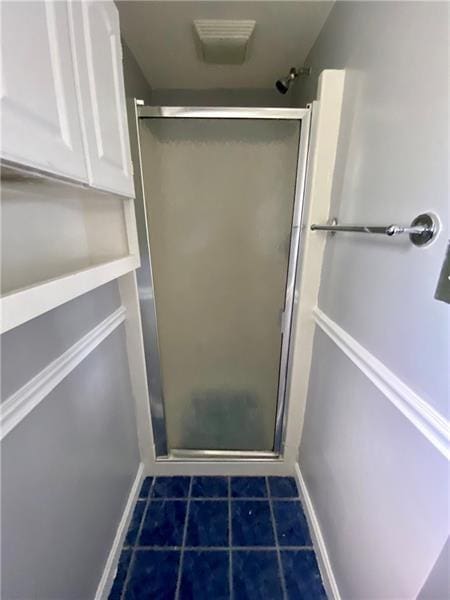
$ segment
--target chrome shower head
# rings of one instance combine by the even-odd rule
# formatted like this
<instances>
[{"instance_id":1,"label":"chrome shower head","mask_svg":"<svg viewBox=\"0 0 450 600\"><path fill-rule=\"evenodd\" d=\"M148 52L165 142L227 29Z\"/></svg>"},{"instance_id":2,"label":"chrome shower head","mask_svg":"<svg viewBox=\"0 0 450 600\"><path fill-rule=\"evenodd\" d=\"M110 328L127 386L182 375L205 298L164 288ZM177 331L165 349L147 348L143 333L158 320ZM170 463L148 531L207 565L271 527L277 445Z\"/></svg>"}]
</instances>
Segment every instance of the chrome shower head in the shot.
<instances>
[{"instance_id":1,"label":"chrome shower head","mask_svg":"<svg viewBox=\"0 0 450 600\"><path fill-rule=\"evenodd\" d=\"M288 76L277 80L275 84L277 90L282 94L286 94L291 84L296 78L298 75L296 68L291 68Z\"/></svg>"},{"instance_id":2,"label":"chrome shower head","mask_svg":"<svg viewBox=\"0 0 450 600\"><path fill-rule=\"evenodd\" d=\"M289 75L276 81L275 86L278 92L284 95L288 92L290 86L295 79L300 75L310 75L310 68L308 67L302 68L297 70L294 66L290 70Z\"/></svg>"}]
</instances>

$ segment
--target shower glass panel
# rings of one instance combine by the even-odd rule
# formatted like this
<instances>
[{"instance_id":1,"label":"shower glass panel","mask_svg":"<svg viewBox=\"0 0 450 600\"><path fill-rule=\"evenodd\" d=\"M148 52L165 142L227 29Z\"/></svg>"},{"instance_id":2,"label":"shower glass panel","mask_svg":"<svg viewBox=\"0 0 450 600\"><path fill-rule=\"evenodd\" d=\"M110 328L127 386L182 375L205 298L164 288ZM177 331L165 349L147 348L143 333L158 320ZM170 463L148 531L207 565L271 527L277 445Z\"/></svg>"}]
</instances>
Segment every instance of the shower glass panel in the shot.
<instances>
[{"instance_id":1,"label":"shower glass panel","mask_svg":"<svg viewBox=\"0 0 450 600\"><path fill-rule=\"evenodd\" d=\"M147 220L153 274L167 441L170 450L272 451L274 444L282 335L280 326L285 300L300 129L300 120L151 118L139 120L141 151Z\"/></svg>"}]
</instances>

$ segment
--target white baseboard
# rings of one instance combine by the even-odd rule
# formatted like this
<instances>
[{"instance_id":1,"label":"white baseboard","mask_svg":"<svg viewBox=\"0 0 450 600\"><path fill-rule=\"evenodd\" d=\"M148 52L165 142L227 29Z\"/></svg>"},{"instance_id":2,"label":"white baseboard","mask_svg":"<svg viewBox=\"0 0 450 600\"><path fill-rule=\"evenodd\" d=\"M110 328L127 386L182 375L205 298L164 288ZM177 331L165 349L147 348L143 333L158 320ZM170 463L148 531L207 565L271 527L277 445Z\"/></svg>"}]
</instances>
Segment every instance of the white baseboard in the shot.
<instances>
[{"instance_id":1,"label":"white baseboard","mask_svg":"<svg viewBox=\"0 0 450 600\"><path fill-rule=\"evenodd\" d=\"M328 555L325 543L315 511L298 463L295 463L295 476L300 495L312 537L314 549L316 553L317 558L325 589L329 600L342 600L339 591Z\"/></svg>"},{"instance_id":2,"label":"white baseboard","mask_svg":"<svg viewBox=\"0 0 450 600\"><path fill-rule=\"evenodd\" d=\"M144 465L141 461L138 468L135 479L129 493L128 499L117 529L99 584L95 596L95 600L105 600L107 599L113 583L121 551L131 518L137 497L139 493L143 478L144 472Z\"/></svg>"}]
</instances>

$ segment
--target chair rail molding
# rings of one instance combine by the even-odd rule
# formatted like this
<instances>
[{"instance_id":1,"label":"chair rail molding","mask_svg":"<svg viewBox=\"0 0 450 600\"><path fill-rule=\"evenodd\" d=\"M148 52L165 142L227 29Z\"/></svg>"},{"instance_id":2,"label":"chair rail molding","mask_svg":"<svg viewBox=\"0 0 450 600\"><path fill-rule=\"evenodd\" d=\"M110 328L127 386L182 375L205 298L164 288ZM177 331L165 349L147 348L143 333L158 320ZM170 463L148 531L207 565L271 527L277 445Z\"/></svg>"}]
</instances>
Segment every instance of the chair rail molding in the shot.
<instances>
[{"instance_id":1,"label":"chair rail molding","mask_svg":"<svg viewBox=\"0 0 450 600\"><path fill-rule=\"evenodd\" d=\"M435 447L450 462L450 422L408 386L379 360L317 307L313 311L315 322L320 328L337 346L396 407Z\"/></svg>"},{"instance_id":2,"label":"chair rail molding","mask_svg":"<svg viewBox=\"0 0 450 600\"><path fill-rule=\"evenodd\" d=\"M72 371L104 340L126 319L126 310L124 306L120 306L62 354L49 364L2 403L0 410L0 439L2 439L9 433Z\"/></svg>"}]
</instances>

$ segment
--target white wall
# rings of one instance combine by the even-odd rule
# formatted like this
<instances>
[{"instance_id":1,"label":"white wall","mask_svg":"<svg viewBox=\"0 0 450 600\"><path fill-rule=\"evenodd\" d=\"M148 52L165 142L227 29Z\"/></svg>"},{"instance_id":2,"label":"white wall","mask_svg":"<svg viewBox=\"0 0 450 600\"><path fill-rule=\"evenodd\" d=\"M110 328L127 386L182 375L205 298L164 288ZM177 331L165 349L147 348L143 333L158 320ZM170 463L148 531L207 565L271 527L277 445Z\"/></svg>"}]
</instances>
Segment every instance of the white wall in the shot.
<instances>
[{"instance_id":1,"label":"white wall","mask_svg":"<svg viewBox=\"0 0 450 600\"><path fill-rule=\"evenodd\" d=\"M405 385L400 401L411 401L432 432L448 414L448 306L433 297L444 257L448 235L448 96L447 81L448 7L447 3L405 2L337 2L305 64L312 66L312 78L296 85L298 106L314 99L318 75L324 68L346 69L345 89L333 187L331 213L343 223L408 224L418 213L431 210L439 214L444 227L438 240L427 249L415 249L406 240L339 234L327 241L318 308L393 374ZM384 373L377 386L326 334L317 331L299 462L316 511L343 598L412 598L418 593L434 564L448 534L448 464L443 455L391 401L394 396L382 392Z\"/></svg>"}]
</instances>

